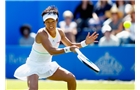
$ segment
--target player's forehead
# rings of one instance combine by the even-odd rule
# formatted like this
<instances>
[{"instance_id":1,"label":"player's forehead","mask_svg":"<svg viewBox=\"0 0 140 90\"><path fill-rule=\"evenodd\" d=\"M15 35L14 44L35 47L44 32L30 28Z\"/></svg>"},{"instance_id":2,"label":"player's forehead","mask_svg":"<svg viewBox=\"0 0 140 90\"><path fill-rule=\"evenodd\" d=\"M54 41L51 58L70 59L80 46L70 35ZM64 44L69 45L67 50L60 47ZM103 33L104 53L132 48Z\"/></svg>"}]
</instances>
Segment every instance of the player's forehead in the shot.
<instances>
[{"instance_id":1,"label":"player's forehead","mask_svg":"<svg viewBox=\"0 0 140 90\"><path fill-rule=\"evenodd\" d=\"M51 18L47 18L49 19L45 20L45 22L48 22L57 21Z\"/></svg>"}]
</instances>

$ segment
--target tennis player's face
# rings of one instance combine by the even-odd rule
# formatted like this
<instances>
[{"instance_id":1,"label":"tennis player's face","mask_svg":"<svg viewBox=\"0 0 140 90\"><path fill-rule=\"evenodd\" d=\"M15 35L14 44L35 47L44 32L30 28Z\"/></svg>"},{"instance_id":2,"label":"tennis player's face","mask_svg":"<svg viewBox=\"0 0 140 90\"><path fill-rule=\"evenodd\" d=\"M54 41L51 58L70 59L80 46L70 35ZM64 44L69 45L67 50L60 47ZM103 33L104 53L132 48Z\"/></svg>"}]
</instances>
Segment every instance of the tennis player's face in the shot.
<instances>
[{"instance_id":1,"label":"tennis player's face","mask_svg":"<svg viewBox=\"0 0 140 90\"><path fill-rule=\"evenodd\" d=\"M51 19L47 19L45 22L45 25L47 29L51 31L54 30L55 30L57 23L57 21L53 19L49 18Z\"/></svg>"}]
</instances>

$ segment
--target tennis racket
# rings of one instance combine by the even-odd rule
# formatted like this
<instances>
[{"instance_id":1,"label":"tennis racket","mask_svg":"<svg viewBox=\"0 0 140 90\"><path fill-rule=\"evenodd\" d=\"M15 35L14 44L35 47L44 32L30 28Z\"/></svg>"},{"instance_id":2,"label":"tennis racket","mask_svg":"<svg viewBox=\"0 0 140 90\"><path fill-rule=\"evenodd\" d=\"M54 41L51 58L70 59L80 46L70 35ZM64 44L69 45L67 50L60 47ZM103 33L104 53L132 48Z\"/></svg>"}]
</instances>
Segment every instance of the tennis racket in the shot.
<instances>
[{"instance_id":1,"label":"tennis racket","mask_svg":"<svg viewBox=\"0 0 140 90\"><path fill-rule=\"evenodd\" d=\"M91 61L83 54L82 53L79 49L76 48L75 50L78 55L77 56L78 59L87 66L96 72L99 72L101 70Z\"/></svg>"}]
</instances>

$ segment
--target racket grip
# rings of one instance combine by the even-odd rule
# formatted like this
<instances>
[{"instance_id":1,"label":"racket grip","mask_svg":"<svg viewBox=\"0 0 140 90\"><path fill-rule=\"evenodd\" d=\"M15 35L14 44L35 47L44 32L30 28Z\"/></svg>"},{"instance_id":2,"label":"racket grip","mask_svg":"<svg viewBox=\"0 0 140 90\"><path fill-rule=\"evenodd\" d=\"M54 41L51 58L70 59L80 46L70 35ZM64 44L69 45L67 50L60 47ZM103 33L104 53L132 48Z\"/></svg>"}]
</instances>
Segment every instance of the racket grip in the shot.
<instances>
[{"instance_id":1,"label":"racket grip","mask_svg":"<svg viewBox=\"0 0 140 90\"><path fill-rule=\"evenodd\" d=\"M82 54L80 50L77 48L75 48L76 53L80 55L81 54Z\"/></svg>"}]
</instances>

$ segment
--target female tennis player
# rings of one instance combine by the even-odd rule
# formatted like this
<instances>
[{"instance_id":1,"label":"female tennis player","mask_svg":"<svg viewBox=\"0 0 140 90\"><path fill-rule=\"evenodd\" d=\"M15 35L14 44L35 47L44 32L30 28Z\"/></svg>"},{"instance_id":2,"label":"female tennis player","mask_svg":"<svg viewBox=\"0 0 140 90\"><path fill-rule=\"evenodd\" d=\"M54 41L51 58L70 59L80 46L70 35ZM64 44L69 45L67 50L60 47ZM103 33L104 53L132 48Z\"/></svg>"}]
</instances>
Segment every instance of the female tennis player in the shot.
<instances>
[{"instance_id":1,"label":"female tennis player","mask_svg":"<svg viewBox=\"0 0 140 90\"><path fill-rule=\"evenodd\" d=\"M89 44L93 43L98 36L98 34L96 33L91 34L93 35L88 34L85 40L80 43L71 43L66 37L64 33L61 29L57 28L58 17L59 15L57 8L53 6L50 6L44 10L42 14L43 20L45 25L46 26L40 29L39 29L35 38L34 44L32 45L32 49L29 56L26 61L26 63L17 68L14 74L15 77L21 80L27 80L27 85L28 83L29 90L38 90L38 79L41 78L46 78L52 80L63 81L67 82L67 86L68 90L76 90L76 81L75 77L72 73L58 65L56 62L52 62L52 56L54 55L72 52L75 52L75 48L79 48L87 46ZM62 43L67 47L62 48L58 48L60 41L62 41Z\"/></svg>"}]
</instances>

